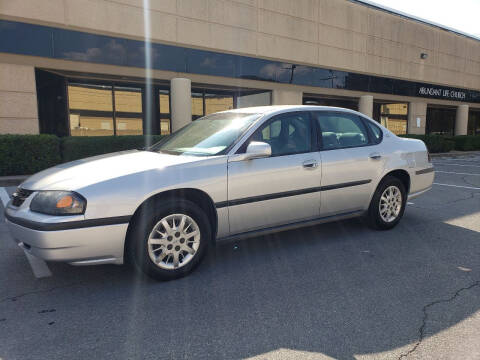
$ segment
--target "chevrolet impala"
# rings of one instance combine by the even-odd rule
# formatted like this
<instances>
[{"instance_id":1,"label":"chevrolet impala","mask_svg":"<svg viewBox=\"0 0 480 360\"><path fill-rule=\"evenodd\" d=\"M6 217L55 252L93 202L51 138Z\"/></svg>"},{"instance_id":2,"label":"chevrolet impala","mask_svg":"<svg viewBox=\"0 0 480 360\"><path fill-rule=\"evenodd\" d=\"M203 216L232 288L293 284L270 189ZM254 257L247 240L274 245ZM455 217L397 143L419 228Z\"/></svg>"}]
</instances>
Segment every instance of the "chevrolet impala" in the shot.
<instances>
[{"instance_id":1,"label":"chevrolet impala","mask_svg":"<svg viewBox=\"0 0 480 360\"><path fill-rule=\"evenodd\" d=\"M213 243L226 239L257 236L288 229L363 215L374 229L386 230L395 227L402 217L408 200L429 190L433 184L434 170L424 143L419 140L400 138L373 120L355 111L339 108L312 106L269 106L238 109L209 115L195 121L150 147L97 156L59 165L33 175L20 185L5 209L5 217L14 240L30 255L46 261L62 261L77 265L130 263L134 268L156 279L167 280L186 275L199 263Z\"/></svg>"}]
</instances>

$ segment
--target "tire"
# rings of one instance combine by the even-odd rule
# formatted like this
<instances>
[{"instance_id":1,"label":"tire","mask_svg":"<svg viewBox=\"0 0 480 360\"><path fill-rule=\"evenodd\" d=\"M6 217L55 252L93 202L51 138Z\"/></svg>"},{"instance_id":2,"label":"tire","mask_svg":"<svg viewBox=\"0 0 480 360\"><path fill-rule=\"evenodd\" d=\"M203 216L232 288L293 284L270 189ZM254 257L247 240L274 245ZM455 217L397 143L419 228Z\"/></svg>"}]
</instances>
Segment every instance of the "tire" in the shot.
<instances>
[{"instance_id":1,"label":"tire","mask_svg":"<svg viewBox=\"0 0 480 360\"><path fill-rule=\"evenodd\" d=\"M201 261L208 249L211 242L212 233L210 223L206 215L201 208L191 201L181 199L155 203L148 203L141 208L134 218L127 239L126 255L129 262L140 272L154 279L165 281L180 278L190 273ZM194 231L199 233L194 235Z\"/></svg>"},{"instance_id":2,"label":"tire","mask_svg":"<svg viewBox=\"0 0 480 360\"><path fill-rule=\"evenodd\" d=\"M396 226L401 219L405 210L407 199L406 189L402 182L397 177L387 176L379 184L372 198L368 211L368 222L371 227L378 230L389 230Z\"/></svg>"}]
</instances>

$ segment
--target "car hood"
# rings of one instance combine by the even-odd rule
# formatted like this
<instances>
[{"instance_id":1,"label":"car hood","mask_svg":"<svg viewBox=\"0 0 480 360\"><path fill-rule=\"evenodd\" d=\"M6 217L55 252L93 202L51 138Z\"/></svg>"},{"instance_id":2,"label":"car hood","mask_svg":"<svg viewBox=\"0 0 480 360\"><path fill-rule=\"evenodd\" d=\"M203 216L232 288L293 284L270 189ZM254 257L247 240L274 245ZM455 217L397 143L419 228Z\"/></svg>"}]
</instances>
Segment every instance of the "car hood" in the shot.
<instances>
[{"instance_id":1,"label":"car hood","mask_svg":"<svg viewBox=\"0 0 480 360\"><path fill-rule=\"evenodd\" d=\"M19 186L29 190L75 190L86 187L92 184L108 180L114 178L147 171L153 169L159 170L176 165L200 161L205 158L193 156L183 156L164 154L149 151L133 150L125 151L91 157L62 164L56 166L42 171L30 177Z\"/></svg>"}]
</instances>

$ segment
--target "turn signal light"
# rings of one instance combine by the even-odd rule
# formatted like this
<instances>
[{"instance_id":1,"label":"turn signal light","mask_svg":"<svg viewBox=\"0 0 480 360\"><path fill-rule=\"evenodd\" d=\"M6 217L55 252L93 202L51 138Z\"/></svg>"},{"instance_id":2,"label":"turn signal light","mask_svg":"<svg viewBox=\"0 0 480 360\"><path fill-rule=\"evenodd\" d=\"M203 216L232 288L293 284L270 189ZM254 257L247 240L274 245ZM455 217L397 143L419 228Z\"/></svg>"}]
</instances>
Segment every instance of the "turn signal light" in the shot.
<instances>
[{"instance_id":1,"label":"turn signal light","mask_svg":"<svg viewBox=\"0 0 480 360\"><path fill-rule=\"evenodd\" d=\"M66 195L57 201L56 206L58 208L67 208L71 207L73 203L73 199L72 196L68 195Z\"/></svg>"}]
</instances>

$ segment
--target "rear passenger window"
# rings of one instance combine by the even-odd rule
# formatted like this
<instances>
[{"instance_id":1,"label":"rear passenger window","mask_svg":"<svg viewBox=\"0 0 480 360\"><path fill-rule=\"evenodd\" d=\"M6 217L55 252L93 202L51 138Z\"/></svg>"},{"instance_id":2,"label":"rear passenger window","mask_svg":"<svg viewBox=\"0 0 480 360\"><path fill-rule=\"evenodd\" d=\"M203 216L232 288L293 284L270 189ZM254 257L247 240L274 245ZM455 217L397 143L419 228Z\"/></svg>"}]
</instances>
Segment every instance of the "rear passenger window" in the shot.
<instances>
[{"instance_id":1,"label":"rear passenger window","mask_svg":"<svg viewBox=\"0 0 480 360\"><path fill-rule=\"evenodd\" d=\"M316 115L317 121L321 131L321 138L322 148L325 150L354 147L363 146L368 144L368 133L362 121L357 116L353 115L337 113L322 113L318 112Z\"/></svg>"},{"instance_id":2,"label":"rear passenger window","mask_svg":"<svg viewBox=\"0 0 480 360\"><path fill-rule=\"evenodd\" d=\"M376 144L380 143L382 139L383 135L381 129L370 121L364 121L369 125L367 125L370 129L372 134L373 134L374 139L373 139Z\"/></svg>"}]
</instances>

